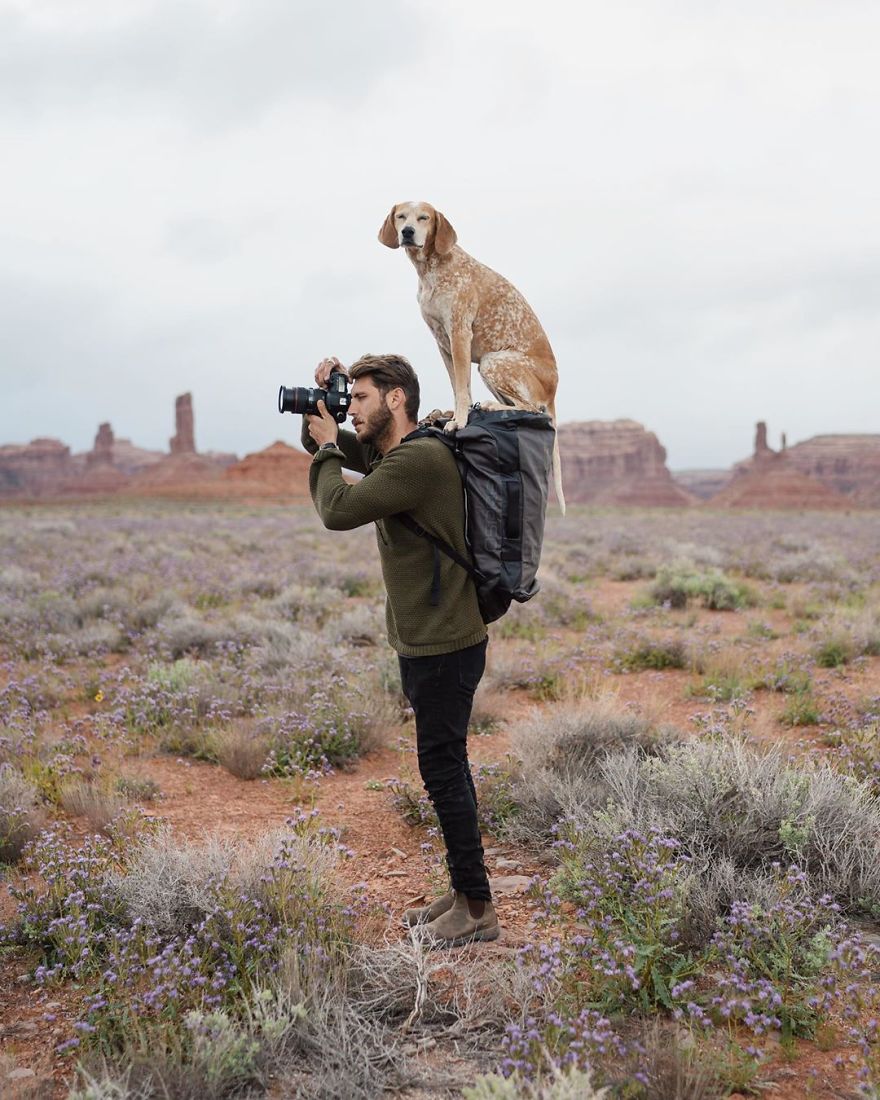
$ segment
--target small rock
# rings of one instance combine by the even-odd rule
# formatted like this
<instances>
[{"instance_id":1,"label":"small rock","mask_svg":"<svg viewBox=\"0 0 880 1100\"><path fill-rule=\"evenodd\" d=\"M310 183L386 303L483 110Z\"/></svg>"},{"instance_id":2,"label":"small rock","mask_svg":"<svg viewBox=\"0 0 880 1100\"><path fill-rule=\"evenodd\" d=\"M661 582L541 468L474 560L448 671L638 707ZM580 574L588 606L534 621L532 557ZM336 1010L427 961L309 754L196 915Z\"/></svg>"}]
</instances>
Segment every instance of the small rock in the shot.
<instances>
[{"instance_id":1,"label":"small rock","mask_svg":"<svg viewBox=\"0 0 880 1100\"><path fill-rule=\"evenodd\" d=\"M391 845L390 851L394 854L403 859L408 859L407 853L406 853L398 848Z\"/></svg>"},{"instance_id":2,"label":"small rock","mask_svg":"<svg viewBox=\"0 0 880 1100\"><path fill-rule=\"evenodd\" d=\"M13 1070L7 1074L7 1080L14 1081L22 1080L35 1077L36 1075L35 1071L30 1068L20 1068Z\"/></svg>"},{"instance_id":3,"label":"small rock","mask_svg":"<svg viewBox=\"0 0 880 1100\"><path fill-rule=\"evenodd\" d=\"M521 863L517 860L506 858L498 858L495 862L496 868L501 869L516 870L521 869Z\"/></svg>"},{"instance_id":4,"label":"small rock","mask_svg":"<svg viewBox=\"0 0 880 1100\"><path fill-rule=\"evenodd\" d=\"M491 880L491 885L493 892L504 894L516 894L523 893L528 889L531 880L527 876L517 875L508 876L494 877Z\"/></svg>"}]
</instances>

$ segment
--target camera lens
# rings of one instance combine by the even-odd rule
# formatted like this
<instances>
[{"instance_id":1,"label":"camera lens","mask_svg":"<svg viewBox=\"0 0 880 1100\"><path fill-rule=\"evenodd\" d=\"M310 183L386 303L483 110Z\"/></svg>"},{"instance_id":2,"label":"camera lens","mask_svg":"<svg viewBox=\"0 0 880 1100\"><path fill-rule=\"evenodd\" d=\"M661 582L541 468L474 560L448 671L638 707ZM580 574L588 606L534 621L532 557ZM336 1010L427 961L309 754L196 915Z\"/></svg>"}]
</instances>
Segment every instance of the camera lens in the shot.
<instances>
[{"instance_id":1,"label":"camera lens","mask_svg":"<svg viewBox=\"0 0 880 1100\"><path fill-rule=\"evenodd\" d=\"M323 397L323 391L305 387L298 387L288 388L281 386L279 392L278 404L279 412L306 413L316 414L317 410L317 400Z\"/></svg>"},{"instance_id":2,"label":"camera lens","mask_svg":"<svg viewBox=\"0 0 880 1100\"><path fill-rule=\"evenodd\" d=\"M337 373L335 380L332 374L330 388L326 390L319 387L280 387L278 397L278 410L282 413L287 412L305 415L318 415L319 411L317 406L319 401L324 401L328 412L340 424L346 420L349 403L349 397L346 377Z\"/></svg>"}]
</instances>

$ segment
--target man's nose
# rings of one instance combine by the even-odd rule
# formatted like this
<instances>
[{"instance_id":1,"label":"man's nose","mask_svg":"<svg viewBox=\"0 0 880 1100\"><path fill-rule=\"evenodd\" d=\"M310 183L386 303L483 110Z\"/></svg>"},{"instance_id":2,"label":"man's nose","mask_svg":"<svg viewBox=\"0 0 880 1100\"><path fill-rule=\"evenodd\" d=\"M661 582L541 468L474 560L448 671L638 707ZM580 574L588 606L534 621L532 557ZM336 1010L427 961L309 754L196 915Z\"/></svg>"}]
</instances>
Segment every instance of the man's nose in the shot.
<instances>
[{"instance_id":1,"label":"man's nose","mask_svg":"<svg viewBox=\"0 0 880 1100\"><path fill-rule=\"evenodd\" d=\"M405 239L412 239L415 231L413 226L405 226L402 231L402 237Z\"/></svg>"}]
</instances>

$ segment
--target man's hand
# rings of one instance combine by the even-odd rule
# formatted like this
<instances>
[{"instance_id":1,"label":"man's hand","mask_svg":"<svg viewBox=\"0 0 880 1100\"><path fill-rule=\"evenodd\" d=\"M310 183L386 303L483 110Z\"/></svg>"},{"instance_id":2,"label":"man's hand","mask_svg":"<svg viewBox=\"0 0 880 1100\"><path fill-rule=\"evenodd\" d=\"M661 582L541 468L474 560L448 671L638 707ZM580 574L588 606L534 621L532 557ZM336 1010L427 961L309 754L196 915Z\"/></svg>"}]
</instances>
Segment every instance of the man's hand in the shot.
<instances>
[{"instance_id":1,"label":"man's hand","mask_svg":"<svg viewBox=\"0 0 880 1100\"><path fill-rule=\"evenodd\" d=\"M317 385L321 388L326 389L328 385L330 376L333 371L339 371L347 376L347 370L336 357L328 357L321 360L315 371L315 380Z\"/></svg>"},{"instance_id":2,"label":"man's hand","mask_svg":"<svg viewBox=\"0 0 880 1100\"><path fill-rule=\"evenodd\" d=\"M336 444L338 439L338 425L336 421L329 413L324 402L319 399L317 406L321 416L307 415L309 435L319 447L323 444L328 442Z\"/></svg>"}]
</instances>

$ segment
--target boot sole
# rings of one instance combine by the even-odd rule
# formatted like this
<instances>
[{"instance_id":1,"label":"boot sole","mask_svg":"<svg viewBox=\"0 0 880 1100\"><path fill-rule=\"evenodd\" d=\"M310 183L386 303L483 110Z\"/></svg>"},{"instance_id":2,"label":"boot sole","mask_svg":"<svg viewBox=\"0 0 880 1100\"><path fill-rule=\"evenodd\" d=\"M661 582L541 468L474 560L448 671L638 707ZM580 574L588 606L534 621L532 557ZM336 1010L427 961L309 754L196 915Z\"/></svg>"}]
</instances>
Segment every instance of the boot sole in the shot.
<instances>
[{"instance_id":1,"label":"boot sole","mask_svg":"<svg viewBox=\"0 0 880 1100\"><path fill-rule=\"evenodd\" d=\"M446 909L434 916L425 915L415 920L409 921L404 917L401 920L402 925L407 928L413 928L423 926L430 923L439 916L446 912Z\"/></svg>"},{"instance_id":2,"label":"boot sole","mask_svg":"<svg viewBox=\"0 0 880 1100\"><path fill-rule=\"evenodd\" d=\"M433 936L427 940L427 946L438 948L449 948L461 946L480 941L487 942L496 940L500 934L500 926L497 925L491 928L478 930L470 934L459 936L449 939Z\"/></svg>"},{"instance_id":3,"label":"boot sole","mask_svg":"<svg viewBox=\"0 0 880 1100\"><path fill-rule=\"evenodd\" d=\"M400 919L402 926L406 928L414 928L419 927L425 924L430 923L430 919L426 917L424 917L410 921L405 918Z\"/></svg>"}]
</instances>

